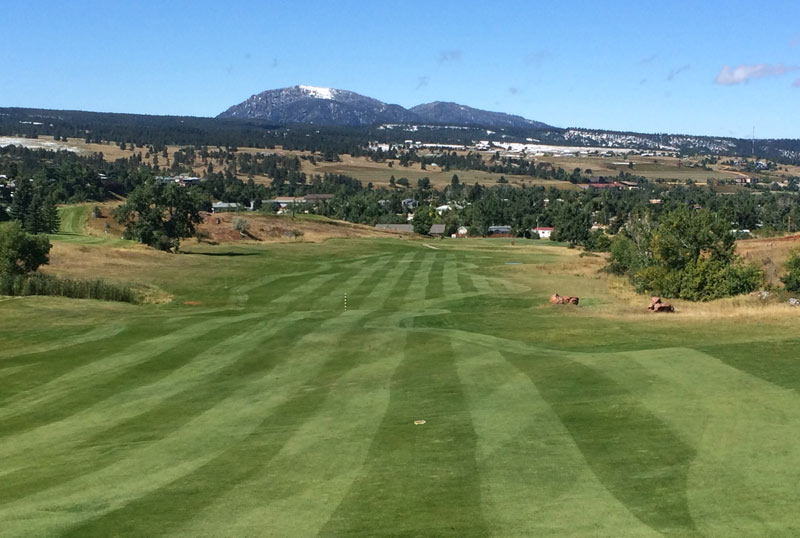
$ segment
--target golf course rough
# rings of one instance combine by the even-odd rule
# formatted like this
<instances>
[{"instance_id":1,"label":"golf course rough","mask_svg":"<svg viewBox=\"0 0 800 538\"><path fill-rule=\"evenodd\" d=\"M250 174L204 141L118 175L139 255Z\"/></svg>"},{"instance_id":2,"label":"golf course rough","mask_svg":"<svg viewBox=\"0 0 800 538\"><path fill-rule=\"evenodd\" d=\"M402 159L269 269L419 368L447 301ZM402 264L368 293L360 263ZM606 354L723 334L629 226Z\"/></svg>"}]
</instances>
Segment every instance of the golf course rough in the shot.
<instances>
[{"instance_id":1,"label":"golf course rough","mask_svg":"<svg viewBox=\"0 0 800 538\"><path fill-rule=\"evenodd\" d=\"M371 239L267 246L185 246L187 254L146 257L140 273L175 296L170 304L141 306L37 297L0 302L0 537L307 537L403 536L412 537L655 537L800 536L800 365L797 336L780 321L760 320L757 332L743 319L696 319L608 316L603 308L614 301L603 279L546 268L574 262L574 253L548 242L438 241L435 250L413 241ZM70 215L63 248L111 249L101 238L83 241L77 215ZM554 290L581 295L581 307L550 307L546 300Z\"/></svg>"}]
</instances>

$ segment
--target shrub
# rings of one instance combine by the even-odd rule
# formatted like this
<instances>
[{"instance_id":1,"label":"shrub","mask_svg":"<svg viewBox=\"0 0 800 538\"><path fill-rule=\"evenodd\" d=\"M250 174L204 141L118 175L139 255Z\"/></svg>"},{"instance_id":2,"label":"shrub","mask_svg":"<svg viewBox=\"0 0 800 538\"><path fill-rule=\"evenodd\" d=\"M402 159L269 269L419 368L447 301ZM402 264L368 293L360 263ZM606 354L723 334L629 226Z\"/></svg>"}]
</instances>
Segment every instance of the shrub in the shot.
<instances>
[{"instance_id":1,"label":"shrub","mask_svg":"<svg viewBox=\"0 0 800 538\"><path fill-rule=\"evenodd\" d=\"M800 251L793 251L789 258L784 264L784 268L787 270L787 274L783 277L781 279L787 291L794 292L800 292Z\"/></svg>"},{"instance_id":2,"label":"shrub","mask_svg":"<svg viewBox=\"0 0 800 538\"><path fill-rule=\"evenodd\" d=\"M19 275L36 271L38 267L49 262L49 253L51 245L47 237L43 235L32 235L25 232L18 220L0 224L0 274L10 274Z\"/></svg>"},{"instance_id":3,"label":"shrub","mask_svg":"<svg viewBox=\"0 0 800 538\"><path fill-rule=\"evenodd\" d=\"M0 295L19 296L29 296L38 295L125 302L136 304L141 302L140 296L133 285L109 282L101 279L85 280L79 280L35 273L27 275L0 274Z\"/></svg>"},{"instance_id":4,"label":"shrub","mask_svg":"<svg viewBox=\"0 0 800 538\"><path fill-rule=\"evenodd\" d=\"M233 217L232 222L233 228L237 231L242 235L244 235L248 233L250 229L250 222L246 219L242 217Z\"/></svg>"},{"instance_id":5,"label":"shrub","mask_svg":"<svg viewBox=\"0 0 800 538\"><path fill-rule=\"evenodd\" d=\"M611 249L611 238L602 230L594 230L589 233L589 235L584 244L586 251L607 252Z\"/></svg>"}]
</instances>

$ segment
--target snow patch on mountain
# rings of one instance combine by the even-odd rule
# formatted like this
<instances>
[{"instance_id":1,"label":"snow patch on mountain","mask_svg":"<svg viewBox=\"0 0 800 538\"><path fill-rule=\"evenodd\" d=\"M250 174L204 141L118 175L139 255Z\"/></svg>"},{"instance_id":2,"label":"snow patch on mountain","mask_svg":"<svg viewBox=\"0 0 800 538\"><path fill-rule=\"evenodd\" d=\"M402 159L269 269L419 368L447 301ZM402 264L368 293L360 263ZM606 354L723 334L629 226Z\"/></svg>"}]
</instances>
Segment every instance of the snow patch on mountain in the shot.
<instances>
[{"instance_id":1,"label":"snow patch on mountain","mask_svg":"<svg viewBox=\"0 0 800 538\"><path fill-rule=\"evenodd\" d=\"M311 96L316 98L323 99L333 100L336 94L336 90L330 88L313 86L307 85L300 85L299 88Z\"/></svg>"}]
</instances>

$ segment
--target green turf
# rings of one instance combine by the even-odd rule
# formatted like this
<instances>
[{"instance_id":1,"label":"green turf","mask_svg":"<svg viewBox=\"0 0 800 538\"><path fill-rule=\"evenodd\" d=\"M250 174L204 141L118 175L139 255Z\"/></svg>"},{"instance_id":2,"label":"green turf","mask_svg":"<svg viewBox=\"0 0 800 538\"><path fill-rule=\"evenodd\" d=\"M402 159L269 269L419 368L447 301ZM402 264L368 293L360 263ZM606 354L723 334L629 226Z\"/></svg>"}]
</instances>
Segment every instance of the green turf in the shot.
<instances>
[{"instance_id":1,"label":"green turf","mask_svg":"<svg viewBox=\"0 0 800 538\"><path fill-rule=\"evenodd\" d=\"M86 221L93 206L86 204L81 205L70 205L58 207L58 211L60 220L60 227L58 233L50 235L52 239L68 243L75 243L87 245L102 245L118 247L131 246L135 244L134 242L108 236L101 237L86 234Z\"/></svg>"},{"instance_id":2,"label":"green turf","mask_svg":"<svg viewBox=\"0 0 800 538\"><path fill-rule=\"evenodd\" d=\"M435 241L433 250L414 240L345 240L311 244L235 247L190 245L176 258L153 257L145 279L175 294L172 304L139 306L38 297L0 301L0 537L237 537L258 536L515 537L796 536L800 534L800 368L796 334L780 326L743 320L615 319L603 315L603 305L613 300L600 285L566 273L535 273L537 267L558 263L567 250L545 243L494 241ZM53 238L94 250L108 247L82 235L81 210L62 209L63 234ZM580 309L551 307L545 303L554 287L586 289ZM158 262L178 259L181 271ZM525 281L516 277L519 270L535 272Z\"/></svg>"}]
</instances>

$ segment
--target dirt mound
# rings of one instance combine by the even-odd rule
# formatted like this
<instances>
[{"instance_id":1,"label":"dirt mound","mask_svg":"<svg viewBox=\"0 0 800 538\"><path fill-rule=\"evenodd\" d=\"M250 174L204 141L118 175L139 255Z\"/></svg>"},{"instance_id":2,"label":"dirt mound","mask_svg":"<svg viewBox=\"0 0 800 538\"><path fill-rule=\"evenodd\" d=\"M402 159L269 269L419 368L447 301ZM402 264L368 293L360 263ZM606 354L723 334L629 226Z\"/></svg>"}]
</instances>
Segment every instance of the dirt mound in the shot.
<instances>
[{"instance_id":1,"label":"dirt mound","mask_svg":"<svg viewBox=\"0 0 800 538\"><path fill-rule=\"evenodd\" d=\"M286 215L271 215L256 213L222 213L214 214L202 212L203 221L197 228L203 240L218 243L226 243L246 241L269 242L291 242L295 241L318 242L335 238L384 237L404 237L401 233L377 229L373 227L329 219L313 215L302 215L293 217ZM249 226L246 231L240 232L233 228L233 219L244 219Z\"/></svg>"}]
</instances>

